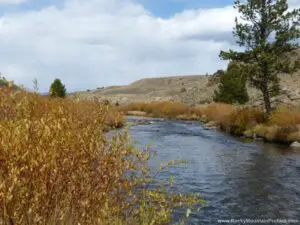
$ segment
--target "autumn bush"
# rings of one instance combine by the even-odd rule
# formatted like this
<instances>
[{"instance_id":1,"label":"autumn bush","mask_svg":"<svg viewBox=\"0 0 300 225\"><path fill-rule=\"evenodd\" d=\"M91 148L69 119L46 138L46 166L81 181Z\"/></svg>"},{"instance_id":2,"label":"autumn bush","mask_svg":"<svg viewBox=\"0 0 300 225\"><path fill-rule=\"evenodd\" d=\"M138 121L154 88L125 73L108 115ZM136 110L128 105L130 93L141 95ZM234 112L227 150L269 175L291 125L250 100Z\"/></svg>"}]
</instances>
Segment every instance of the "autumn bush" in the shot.
<instances>
[{"instance_id":1,"label":"autumn bush","mask_svg":"<svg viewBox=\"0 0 300 225\"><path fill-rule=\"evenodd\" d=\"M105 132L108 128L121 126L123 119L119 113L106 106L101 105L98 101L84 101L43 97L21 91L15 92L3 87L0 91L0 224L42 224L71 224L166 224L170 221L173 207L198 203L200 199L192 196L186 197L171 192L167 193L160 187L150 189L148 185L152 183L152 174L148 166L148 162L151 157L151 152L147 149L143 150L134 148L125 132L110 139Z\"/></svg>"},{"instance_id":2,"label":"autumn bush","mask_svg":"<svg viewBox=\"0 0 300 225\"><path fill-rule=\"evenodd\" d=\"M124 112L137 111L141 111L146 113L150 116L157 117L165 117L172 118L181 117L182 119L187 118L196 118L200 117L201 112L199 108L193 107L188 106L183 104L170 102L153 102L151 103L133 103L123 107L119 109Z\"/></svg>"},{"instance_id":3,"label":"autumn bush","mask_svg":"<svg viewBox=\"0 0 300 225\"><path fill-rule=\"evenodd\" d=\"M210 121L214 121L222 123L224 123L229 120L228 119L229 115L234 111L234 107L232 105L220 103L214 103L203 107L201 110L202 113L206 120Z\"/></svg>"},{"instance_id":4,"label":"autumn bush","mask_svg":"<svg viewBox=\"0 0 300 225\"><path fill-rule=\"evenodd\" d=\"M249 129L255 128L254 127L258 124L262 124L265 120L264 112L260 109L256 108L237 108L228 116L228 120L224 125L224 129L236 135L243 135L243 132Z\"/></svg>"},{"instance_id":5,"label":"autumn bush","mask_svg":"<svg viewBox=\"0 0 300 225\"><path fill-rule=\"evenodd\" d=\"M268 141L286 143L290 143L294 141L300 141L300 108L293 106L278 106L271 114L268 119L261 108L242 107L238 106L223 104L216 104L211 104L202 108L202 116L204 115L207 121L215 121L220 127L222 129L235 135L241 136L245 135L250 137L254 136L261 137Z\"/></svg>"},{"instance_id":6,"label":"autumn bush","mask_svg":"<svg viewBox=\"0 0 300 225\"><path fill-rule=\"evenodd\" d=\"M279 106L271 113L269 120L269 124L274 125L276 125L284 127L289 126L293 126L299 124L300 124L300 109L299 107L291 106L290 107L283 105Z\"/></svg>"},{"instance_id":7,"label":"autumn bush","mask_svg":"<svg viewBox=\"0 0 300 225\"><path fill-rule=\"evenodd\" d=\"M276 108L270 115L267 122L263 125L256 127L255 129L259 136L263 137L269 141L274 141L284 143L290 143L294 141L300 141L300 132L299 128L300 122L300 108L295 106L280 105Z\"/></svg>"},{"instance_id":8,"label":"autumn bush","mask_svg":"<svg viewBox=\"0 0 300 225\"><path fill-rule=\"evenodd\" d=\"M250 107L220 103L214 103L197 107L193 107L182 104L167 102L155 102L151 103L137 103L122 107L120 111L126 112L134 110L145 112L147 116L165 117L169 118L191 120L191 119L209 122L225 131L240 136L255 137L261 137L268 141L287 143L290 143L294 141L300 141L300 107L282 105L277 107L274 111L273 110L268 118L267 118L262 108L256 107ZM143 113L142 116L146 116Z\"/></svg>"}]
</instances>

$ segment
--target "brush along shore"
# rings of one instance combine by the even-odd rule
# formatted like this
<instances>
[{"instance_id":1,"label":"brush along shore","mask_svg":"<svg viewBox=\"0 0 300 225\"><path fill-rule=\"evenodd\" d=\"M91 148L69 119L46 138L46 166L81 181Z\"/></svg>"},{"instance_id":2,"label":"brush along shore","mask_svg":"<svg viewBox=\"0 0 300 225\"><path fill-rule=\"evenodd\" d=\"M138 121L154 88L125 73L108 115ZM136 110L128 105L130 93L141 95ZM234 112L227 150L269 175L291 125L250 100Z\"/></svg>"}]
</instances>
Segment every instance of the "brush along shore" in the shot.
<instances>
[{"instance_id":1,"label":"brush along shore","mask_svg":"<svg viewBox=\"0 0 300 225\"><path fill-rule=\"evenodd\" d=\"M248 138L262 138L267 141L289 144L296 142L300 142L300 107L295 106L281 105L274 109L267 119L261 107L253 107L239 106L224 104L219 104L215 103L196 107L191 107L183 104L168 102L153 102L151 103L138 103L130 104L126 106L118 107L118 110L128 115L139 116L161 117L165 118L183 120L194 120L204 122L204 127L211 129L212 128L217 128L232 134L239 136L244 136Z\"/></svg>"}]
</instances>

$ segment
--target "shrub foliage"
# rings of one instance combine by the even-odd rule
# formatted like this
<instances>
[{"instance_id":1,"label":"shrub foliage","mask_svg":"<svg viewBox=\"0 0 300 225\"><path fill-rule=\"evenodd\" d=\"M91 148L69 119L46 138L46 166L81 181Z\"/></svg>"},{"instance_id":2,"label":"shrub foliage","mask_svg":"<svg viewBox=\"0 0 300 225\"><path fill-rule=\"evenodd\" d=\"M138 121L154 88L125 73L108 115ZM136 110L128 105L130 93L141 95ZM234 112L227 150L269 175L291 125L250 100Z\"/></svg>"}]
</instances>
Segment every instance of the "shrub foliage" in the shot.
<instances>
[{"instance_id":1,"label":"shrub foliage","mask_svg":"<svg viewBox=\"0 0 300 225\"><path fill-rule=\"evenodd\" d=\"M64 98L66 95L66 90L65 86L61 81L60 79L55 79L53 83L51 84L50 89L50 96L53 97L57 97Z\"/></svg>"},{"instance_id":2,"label":"shrub foliage","mask_svg":"<svg viewBox=\"0 0 300 225\"><path fill-rule=\"evenodd\" d=\"M146 113L151 116L156 117L160 117L175 118L181 116L186 116L186 118L192 118L199 119L200 117L201 111L200 113L200 108L194 107L190 107L184 104L169 102L153 102L149 103L133 103L122 107L118 110L125 112L125 113L131 111L141 111Z\"/></svg>"},{"instance_id":3,"label":"shrub foliage","mask_svg":"<svg viewBox=\"0 0 300 225\"><path fill-rule=\"evenodd\" d=\"M0 224L117 224L167 224L170 220L173 207L199 202L199 198L182 196L163 192L161 188L146 188L152 183L151 172L147 166L152 153L147 149L143 150L137 149L131 144L126 133L119 134L110 139L104 132L108 127L120 127L123 121L119 113L101 104L97 101L84 101L55 98L42 97L36 94L31 94L23 92L13 92L4 87L0 92Z\"/></svg>"},{"instance_id":4,"label":"shrub foliage","mask_svg":"<svg viewBox=\"0 0 300 225\"><path fill-rule=\"evenodd\" d=\"M236 103L243 104L249 101L249 98L246 86L246 78L245 74L243 74L242 68L237 65L234 63L230 63L226 72L221 76L220 83L218 88L219 89L215 91L214 101L217 102L221 102L231 104Z\"/></svg>"},{"instance_id":5,"label":"shrub foliage","mask_svg":"<svg viewBox=\"0 0 300 225\"><path fill-rule=\"evenodd\" d=\"M254 108L242 106L234 106L229 104L219 103L214 103L199 107L190 107L186 105L168 102L155 102L151 103L143 103L129 104L131 105L120 107L123 112L134 110L145 112L147 116L152 116L165 117L174 119L201 120L207 122L213 122L214 126L216 126L227 132L240 136L245 135L255 136L264 138L269 141L273 141L285 143L289 143L293 141L300 141L300 108L293 106L280 106L270 114L270 115L267 119L262 108Z\"/></svg>"}]
</instances>

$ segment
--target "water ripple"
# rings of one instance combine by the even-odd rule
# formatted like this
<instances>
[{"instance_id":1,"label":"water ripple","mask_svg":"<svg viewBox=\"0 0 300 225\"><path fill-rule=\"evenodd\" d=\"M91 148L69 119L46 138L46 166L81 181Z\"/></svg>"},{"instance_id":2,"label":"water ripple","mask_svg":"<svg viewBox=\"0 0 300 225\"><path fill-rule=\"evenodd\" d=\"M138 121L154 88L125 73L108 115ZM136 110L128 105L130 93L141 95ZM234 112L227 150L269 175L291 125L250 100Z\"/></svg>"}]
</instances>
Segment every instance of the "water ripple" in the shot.
<instances>
[{"instance_id":1,"label":"water ripple","mask_svg":"<svg viewBox=\"0 0 300 225\"><path fill-rule=\"evenodd\" d=\"M190 161L189 165L171 169L160 175L159 179L168 179L171 174L175 177L175 190L186 193L190 192L202 195L206 201L206 206L198 212L193 212L187 224L218 224L217 219L245 218L300 219L300 153L279 145L267 144L261 142L245 143L242 140L217 131L203 129L200 123L194 122L190 123L147 118L154 122L149 125L134 126L130 129L130 133L140 146L146 146L151 143L153 149L157 151L159 162L168 161L174 159L181 159ZM174 220L185 214L184 210L176 209L174 213ZM155 167L158 163L150 164Z\"/></svg>"}]
</instances>

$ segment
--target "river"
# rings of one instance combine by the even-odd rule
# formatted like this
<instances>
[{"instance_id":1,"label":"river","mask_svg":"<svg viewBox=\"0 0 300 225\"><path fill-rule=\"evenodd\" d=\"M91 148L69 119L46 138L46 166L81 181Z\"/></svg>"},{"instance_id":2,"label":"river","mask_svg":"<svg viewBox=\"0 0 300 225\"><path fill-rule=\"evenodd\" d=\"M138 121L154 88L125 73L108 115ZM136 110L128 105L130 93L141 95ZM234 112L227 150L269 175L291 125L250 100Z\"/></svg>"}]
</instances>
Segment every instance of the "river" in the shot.
<instances>
[{"instance_id":1,"label":"river","mask_svg":"<svg viewBox=\"0 0 300 225\"><path fill-rule=\"evenodd\" d=\"M158 161L164 162L175 159L189 161L188 165L173 168L160 175L159 179L167 179L172 175L175 179L174 187L178 192L200 194L205 200L205 206L199 211L192 212L187 224L218 224L219 219L291 219L300 220L300 150L281 145L270 144L260 141L250 142L240 138L233 137L225 133L213 130L207 130L198 122L173 121L147 118L152 123L148 125L139 125L131 127L129 131L137 146L144 147L151 143L151 149L157 152ZM175 210L174 219L185 215L184 210ZM135 117L128 117L129 121L135 120ZM158 165L154 162L152 166Z\"/></svg>"}]
</instances>

